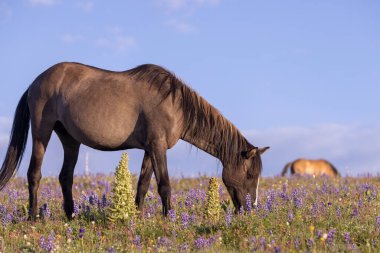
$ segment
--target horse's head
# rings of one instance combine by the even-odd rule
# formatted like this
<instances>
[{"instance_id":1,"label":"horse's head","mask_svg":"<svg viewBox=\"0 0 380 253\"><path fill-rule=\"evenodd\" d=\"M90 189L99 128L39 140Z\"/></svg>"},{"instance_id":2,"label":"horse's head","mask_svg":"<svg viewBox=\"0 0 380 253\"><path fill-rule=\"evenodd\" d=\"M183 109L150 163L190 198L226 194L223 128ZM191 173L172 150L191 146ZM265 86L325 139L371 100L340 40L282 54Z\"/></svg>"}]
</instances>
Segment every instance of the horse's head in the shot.
<instances>
[{"instance_id":1,"label":"horse's head","mask_svg":"<svg viewBox=\"0 0 380 253\"><path fill-rule=\"evenodd\" d=\"M243 158L238 160L241 161L236 165L225 164L222 177L228 191L235 207L235 211L238 212L242 206L247 210L247 195L249 194L251 197L251 203L255 205L257 204L257 197L259 181L259 177L262 169L261 155L270 147L259 148L255 147L247 151L243 151L239 154Z\"/></svg>"}]
</instances>

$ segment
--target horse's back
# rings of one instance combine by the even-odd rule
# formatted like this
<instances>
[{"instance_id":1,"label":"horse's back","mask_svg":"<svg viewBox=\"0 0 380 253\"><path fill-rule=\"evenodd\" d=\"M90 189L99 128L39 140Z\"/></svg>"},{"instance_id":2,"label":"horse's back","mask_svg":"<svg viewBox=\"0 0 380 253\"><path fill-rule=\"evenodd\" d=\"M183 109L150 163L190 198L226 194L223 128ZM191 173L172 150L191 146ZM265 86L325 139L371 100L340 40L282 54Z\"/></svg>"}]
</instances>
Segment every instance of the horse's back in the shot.
<instances>
[{"instance_id":1,"label":"horse's back","mask_svg":"<svg viewBox=\"0 0 380 253\"><path fill-rule=\"evenodd\" d=\"M292 167L293 165L293 170L295 174L306 174L318 176L325 175L331 176L335 176L337 175L336 171L333 167L328 161L321 159L315 160L303 159L299 159L295 161L294 161Z\"/></svg>"}]
</instances>

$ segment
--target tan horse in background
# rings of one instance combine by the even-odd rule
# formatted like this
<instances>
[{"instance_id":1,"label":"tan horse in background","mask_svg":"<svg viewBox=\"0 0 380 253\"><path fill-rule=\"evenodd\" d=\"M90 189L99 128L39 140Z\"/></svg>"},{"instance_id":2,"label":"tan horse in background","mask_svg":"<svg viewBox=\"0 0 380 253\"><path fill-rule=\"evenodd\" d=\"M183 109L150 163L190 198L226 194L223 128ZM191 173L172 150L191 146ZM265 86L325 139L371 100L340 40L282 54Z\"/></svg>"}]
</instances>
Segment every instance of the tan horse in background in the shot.
<instances>
[{"instance_id":1,"label":"tan horse in background","mask_svg":"<svg viewBox=\"0 0 380 253\"><path fill-rule=\"evenodd\" d=\"M288 170L289 166L291 170L291 174L308 175L320 176L323 175L331 176L332 177L339 176L339 172L337 170L331 163L327 161L322 159L316 160L301 159L297 159L297 160L287 163L284 168L281 175L284 176Z\"/></svg>"}]
</instances>

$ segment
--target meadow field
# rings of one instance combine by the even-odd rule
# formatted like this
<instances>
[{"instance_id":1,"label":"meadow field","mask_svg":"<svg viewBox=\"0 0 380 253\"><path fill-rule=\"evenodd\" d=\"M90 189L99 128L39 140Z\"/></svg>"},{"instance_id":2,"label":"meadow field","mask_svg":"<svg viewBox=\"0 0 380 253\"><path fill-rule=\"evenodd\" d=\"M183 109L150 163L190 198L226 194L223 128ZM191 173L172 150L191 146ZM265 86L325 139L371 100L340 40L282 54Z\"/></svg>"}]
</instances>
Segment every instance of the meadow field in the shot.
<instances>
[{"instance_id":1,"label":"meadow field","mask_svg":"<svg viewBox=\"0 0 380 253\"><path fill-rule=\"evenodd\" d=\"M40 218L35 222L27 221L27 203L28 197L27 182L25 178L13 178L0 195L0 215L1 219L0 252L185 252L191 251L218 252L380 252L380 198L379 193L380 177L365 176L353 178L345 177L334 179L325 177L261 178L258 205L250 211L234 215L227 192L219 177L220 211L220 218L214 223L204 217L208 177L172 179L172 199L173 209L167 218L161 216L162 207L153 180L145 202L144 210L140 217L128 222L112 222L107 219L107 208L110 204L113 176L100 175L76 176L74 180L75 220L68 222L62 209L62 195L57 178L42 178L39 195Z\"/></svg>"}]
</instances>

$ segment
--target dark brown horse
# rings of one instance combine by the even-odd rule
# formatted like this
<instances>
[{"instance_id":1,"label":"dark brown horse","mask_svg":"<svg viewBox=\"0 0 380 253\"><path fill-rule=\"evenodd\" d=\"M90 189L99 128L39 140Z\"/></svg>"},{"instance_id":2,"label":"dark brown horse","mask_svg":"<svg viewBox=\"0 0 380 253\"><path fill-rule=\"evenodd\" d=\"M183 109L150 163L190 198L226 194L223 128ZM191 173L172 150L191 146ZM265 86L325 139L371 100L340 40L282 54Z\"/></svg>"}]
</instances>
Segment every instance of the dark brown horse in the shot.
<instances>
[{"instance_id":1,"label":"dark brown horse","mask_svg":"<svg viewBox=\"0 0 380 253\"><path fill-rule=\"evenodd\" d=\"M235 126L226 119L210 104L166 69L155 65L142 65L124 72L114 72L76 63L61 63L51 67L37 77L20 99L15 114L8 150L0 172L0 189L3 188L18 168L25 148L30 123L33 143L32 153L27 175L28 179L30 218L35 220L37 209L37 192L41 176L41 164L50 138L53 131L57 134L62 143L64 151L64 161L59 177L64 199L64 209L69 220L73 213L72 185L74 168L76 164L80 145L83 144L96 149L110 151L137 148L145 151L136 193L136 204L140 210L147 192L152 174L154 171L165 216L170 208L170 194L171 190L167 167L166 151L175 145L179 139L183 139L219 159L224 167L222 177L236 209L245 206L248 192L255 200L257 196L258 181L262 168L261 155L267 148L260 149L250 144L241 134Z\"/></svg>"},{"instance_id":2,"label":"dark brown horse","mask_svg":"<svg viewBox=\"0 0 380 253\"><path fill-rule=\"evenodd\" d=\"M308 175L320 176L323 175L331 176L332 177L339 176L339 173L335 167L329 162L325 160L320 159L318 160L298 159L294 161L287 163L284 168L282 172L282 176L284 176L289 168L289 166L291 170L291 174Z\"/></svg>"}]
</instances>

